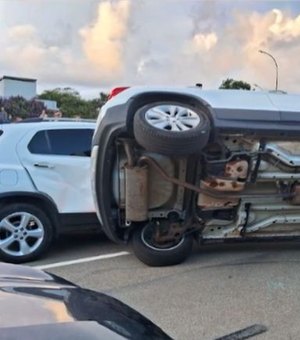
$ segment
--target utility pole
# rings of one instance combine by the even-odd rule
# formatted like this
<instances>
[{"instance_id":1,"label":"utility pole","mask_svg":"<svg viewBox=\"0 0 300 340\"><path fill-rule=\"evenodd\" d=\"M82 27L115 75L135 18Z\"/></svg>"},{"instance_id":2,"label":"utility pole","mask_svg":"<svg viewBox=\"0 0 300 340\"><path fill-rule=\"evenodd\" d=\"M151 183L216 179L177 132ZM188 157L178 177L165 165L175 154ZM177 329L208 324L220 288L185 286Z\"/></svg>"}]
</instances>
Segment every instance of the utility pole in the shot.
<instances>
[{"instance_id":1,"label":"utility pole","mask_svg":"<svg viewBox=\"0 0 300 340\"><path fill-rule=\"evenodd\" d=\"M269 53L265 51L261 50L260 50L257 52L268 55L274 62L275 63L276 71L276 78L275 87L275 91L278 91L278 65L275 58Z\"/></svg>"}]
</instances>

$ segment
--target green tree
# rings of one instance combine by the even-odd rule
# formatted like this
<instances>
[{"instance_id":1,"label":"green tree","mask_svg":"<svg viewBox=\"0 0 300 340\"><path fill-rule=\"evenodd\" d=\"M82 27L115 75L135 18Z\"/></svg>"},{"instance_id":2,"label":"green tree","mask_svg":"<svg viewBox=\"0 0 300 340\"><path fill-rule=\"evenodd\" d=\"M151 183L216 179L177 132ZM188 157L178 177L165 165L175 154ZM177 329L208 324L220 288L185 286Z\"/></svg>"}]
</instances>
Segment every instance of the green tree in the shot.
<instances>
[{"instance_id":1,"label":"green tree","mask_svg":"<svg viewBox=\"0 0 300 340\"><path fill-rule=\"evenodd\" d=\"M248 83L240 80L236 80L229 78L225 79L227 80L222 81L222 83L219 88L220 89L238 89L247 90L251 90L251 85Z\"/></svg>"},{"instance_id":2,"label":"green tree","mask_svg":"<svg viewBox=\"0 0 300 340\"><path fill-rule=\"evenodd\" d=\"M56 88L52 90L47 90L42 93L39 97L41 99L53 100L57 102L58 107L65 117L70 117L78 115L83 118L95 118L98 116L99 110L105 103L107 100L108 95L102 92L99 94L99 98L88 100L83 99L78 92L73 89L69 87L63 88Z\"/></svg>"},{"instance_id":3,"label":"green tree","mask_svg":"<svg viewBox=\"0 0 300 340\"><path fill-rule=\"evenodd\" d=\"M100 95L100 101L102 107L107 101L109 96L109 94L102 92L100 92L99 97Z\"/></svg>"},{"instance_id":4,"label":"green tree","mask_svg":"<svg viewBox=\"0 0 300 340\"><path fill-rule=\"evenodd\" d=\"M45 108L44 104L34 99L28 100L20 96L12 96L14 97L5 98L1 98L0 96L0 106L1 108L2 106L9 116L11 116L13 120L15 117L26 118L34 117L38 117Z\"/></svg>"}]
</instances>

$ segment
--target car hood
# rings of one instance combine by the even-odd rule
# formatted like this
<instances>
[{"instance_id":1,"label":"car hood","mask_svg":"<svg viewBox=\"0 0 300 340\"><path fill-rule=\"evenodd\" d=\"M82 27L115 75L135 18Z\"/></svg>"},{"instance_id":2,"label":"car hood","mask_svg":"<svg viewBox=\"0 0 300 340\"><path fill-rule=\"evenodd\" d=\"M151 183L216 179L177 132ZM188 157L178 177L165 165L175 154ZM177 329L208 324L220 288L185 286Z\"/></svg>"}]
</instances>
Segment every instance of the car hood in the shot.
<instances>
[{"instance_id":1,"label":"car hood","mask_svg":"<svg viewBox=\"0 0 300 340\"><path fill-rule=\"evenodd\" d=\"M0 331L2 336L6 334L11 335L10 339L19 339L21 334L24 340L28 333L28 339L34 335L39 338L38 334L44 335L40 338L47 339L47 335L51 334L51 338L58 338L62 339L61 334L65 334L65 339L74 339L73 334L78 335L80 339L94 339L93 334L98 336L94 338L112 338L112 334L117 335L116 339L120 337L131 339L170 339L164 332L150 321L134 310L121 302L104 294L81 288L63 279L36 269L22 266L4 264L0 264Z\"/></svg>"},{"instance_id":2,"label":"car hood","mask_svg":"<svg viewBox=\"0 0 300 340\"><path fill-rule=\"evenodd\" d=\"M3 285L7 285L11 282L15 282L16 281L21 283L30 285L35 284L57 283L64 284L69 284L75 286L74 284L67 281L61 278L56 276L34 268L20 265L15 265L3 263L0 263L0 287Z\"/></svg>"}]
</instances>

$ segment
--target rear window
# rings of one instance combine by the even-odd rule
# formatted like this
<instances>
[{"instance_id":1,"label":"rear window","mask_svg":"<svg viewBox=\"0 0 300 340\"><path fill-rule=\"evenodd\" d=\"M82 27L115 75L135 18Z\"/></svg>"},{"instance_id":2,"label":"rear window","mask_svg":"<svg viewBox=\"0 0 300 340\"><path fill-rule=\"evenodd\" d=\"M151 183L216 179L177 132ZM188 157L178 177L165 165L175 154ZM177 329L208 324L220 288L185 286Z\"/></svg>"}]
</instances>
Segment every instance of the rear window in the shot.
<instances>
[{"instance_id":1,"label":"rear window","mask_svg":"<svg viewBox=\"0 0 300 340\"><path fill-rule=\"evenodd\" d=\"M46 130L37 132L33 137L28 146L29 151L34 154L59 155L69 156L73 156L90 157L91 153L91 146L94 129L56 129L54 130Z\"/></svg>"}]
</instances>

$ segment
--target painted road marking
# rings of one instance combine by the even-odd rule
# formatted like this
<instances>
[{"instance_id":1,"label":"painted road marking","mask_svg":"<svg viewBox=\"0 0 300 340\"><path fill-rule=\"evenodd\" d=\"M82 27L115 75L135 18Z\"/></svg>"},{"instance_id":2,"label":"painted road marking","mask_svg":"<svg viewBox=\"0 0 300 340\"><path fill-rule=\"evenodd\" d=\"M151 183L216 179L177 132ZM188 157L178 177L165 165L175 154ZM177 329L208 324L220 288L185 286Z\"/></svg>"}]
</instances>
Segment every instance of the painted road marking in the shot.
<instances>
[{"instance_id":1,"label":"painted road marking","mask_svg":"<svg viewBox=\"0 0 300 340\"><path fill-rule=\"evenodd\" d=\"M34 266L34 268L43 270L48 269L62 267L77 264L84 263L101 260L113 258L121 256L129 255L131 253L124 251L121 252L108 254L105 254L97 256L96 256L81 258L67 261L63 261L54 263L46 264L44 265Z\"/></svg>"}]
</instances>

